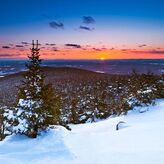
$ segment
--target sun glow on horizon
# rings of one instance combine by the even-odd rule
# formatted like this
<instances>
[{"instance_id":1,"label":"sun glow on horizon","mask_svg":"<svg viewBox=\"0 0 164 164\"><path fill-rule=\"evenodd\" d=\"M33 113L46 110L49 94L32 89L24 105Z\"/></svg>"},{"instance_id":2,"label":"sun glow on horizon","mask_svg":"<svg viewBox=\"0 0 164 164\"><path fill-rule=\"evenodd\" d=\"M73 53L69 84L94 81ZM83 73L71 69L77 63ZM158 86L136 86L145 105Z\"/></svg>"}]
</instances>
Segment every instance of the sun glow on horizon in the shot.
<instances>
[{"instance_id":1,"label":"sun glow on horizon","mask_svg":"<svg viewBox=\"0 0 164 164\"><path fill-rule=\"evenodd\" d=\"M43 46L45 47L41 47L40 54L43 59L63 59L67 60L72 59L76 59L80 60L87 59L92 60L90 59L103 61L111 59L164 59L164 46L159 49L156 48L156 47L144 49L138 48L136 46L135 50L132 50L132 48L123 49L117 48L111 50L111 48L110 47L105 49L94 49L91 47L83 49L83 46L80 50L80 48L69 48L62 46L56 46L59 48L54 50L51 46L45 45ZM10 45L5 46L4 45L0 46L0 58L22 59L26 59L28 54L30 54L30 45L25 47L15 47L18 45L8 46Z\"/></svg>"},{"instance_id":2,"label":"sun glow on horizon","mask_svg":"<svg viewBox=\"0 0 164 164\"><path fill-rule=\"evenodd\" d=\"M98 59L102 60L106 60L105 57L101 57Z\"/></svg>"}]
</instances>

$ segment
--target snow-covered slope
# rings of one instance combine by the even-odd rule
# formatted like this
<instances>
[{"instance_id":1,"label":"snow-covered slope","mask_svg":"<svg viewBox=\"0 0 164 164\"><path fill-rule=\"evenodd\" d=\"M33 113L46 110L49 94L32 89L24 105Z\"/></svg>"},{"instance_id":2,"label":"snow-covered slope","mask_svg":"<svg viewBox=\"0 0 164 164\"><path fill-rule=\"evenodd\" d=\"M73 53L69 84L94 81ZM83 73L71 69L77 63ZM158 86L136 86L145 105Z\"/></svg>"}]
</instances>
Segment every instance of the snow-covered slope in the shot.
<instances>
[{"instance_id":1,"label":"snow-covered slope","mask_svg":"<svg viewBox=\"0 0 164 164\"><path fill-rule=\"evenodd\" d=\"M110 118L106 120L91 124L71 125L72 131L68 131L62 127L58 127L54 130L44 133L36 139L30 139L23 136L11 136L6 139L0 143L0 163L5 164L24 164L28 163L33 164L58 164L56 163L65 164L132 164L164 164L164 100L156 100L156 106L152 106L135 110L128 113L128 115L114 118ZM125 123L120 130L116 131L116 124L120 121L124 121ZM138 112L139 110L143 113Z\"/></svg>"}]
</instances>

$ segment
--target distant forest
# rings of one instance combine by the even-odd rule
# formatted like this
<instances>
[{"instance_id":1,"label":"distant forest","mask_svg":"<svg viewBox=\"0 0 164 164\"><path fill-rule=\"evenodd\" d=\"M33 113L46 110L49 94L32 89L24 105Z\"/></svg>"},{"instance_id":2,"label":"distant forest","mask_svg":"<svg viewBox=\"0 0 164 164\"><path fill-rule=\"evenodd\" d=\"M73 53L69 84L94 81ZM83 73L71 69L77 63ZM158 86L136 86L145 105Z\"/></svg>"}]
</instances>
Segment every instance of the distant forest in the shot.
<instances>
[{"instance_id":1,"label":"distant forest","mask_svg":"<svg viewBox=\"0 0 164 164\"><path fill-rule=\"evenodd\" d=\"M140 74L135 71L135 69L131 75L113 75L97 73L90 71L80 69L63 67L64 68L50 68L46 67L43 69L46 76L46 83L52 83L55 94L60 98L60 109L62 113L62 118L65 123L78 123L93 122L99 119L104 119L112 115L116 115L125 114L135 106L144 106L149 104L153 104L156 98L164 98L164 75L155 75L150 72L144 74ZM22 79L22 73L17 73L19 74L10 75L0 79L0 102L1 106L5 105L10 106L15 105L17 101L17 91Z\"/></svg>"}]
</instances>

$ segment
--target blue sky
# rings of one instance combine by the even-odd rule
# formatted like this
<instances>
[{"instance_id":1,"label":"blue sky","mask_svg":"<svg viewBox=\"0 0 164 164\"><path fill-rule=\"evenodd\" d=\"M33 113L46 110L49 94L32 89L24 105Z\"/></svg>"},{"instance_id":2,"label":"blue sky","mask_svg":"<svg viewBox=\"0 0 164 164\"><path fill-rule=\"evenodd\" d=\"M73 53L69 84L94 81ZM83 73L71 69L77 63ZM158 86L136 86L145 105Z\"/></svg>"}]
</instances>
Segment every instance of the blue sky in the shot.
<instances>
[{"instance_id":1,"label":"blue sky","mask_svg":"<svg viewBox=\"0 0 164 164\"><path fill-rule=\"evenodd\" d=\"M74 43L86 45L91 44L95 46L102 44L105 46L111 45L109 46L121 47L125 46L134 47L140 44L147 44L156 47L163 47L164 39L164 0L0 0L0 42L2 46L11 43L20 43L23 41L29 42L33 39L38 39L42 42L54 42L59 44ZM93 21L87 22L85 21L89 18L93 19Z\"/></svg>"},{"instance_id":2,"label":"blue sky","mask_svg":"<svg viewBox=\"0 0 164 164\"><path fill-rule=\"evenodd\" d=\"M64 25L66 31L72 30L78 28L82 23L81 17L86 16L92 16L97 23L93 25L96 30L97 25L99 30L107 28L114 28L118 26L125 26L127 30L131 29L138 30L134 27L140 28L144 31L147 26L152 30L158 30L163 32L164 22L164 14L163 10L164 6L164 0L89 0L91 1L85 0L1 0L0 3L0 33L2 36L5 32L5 35L9 34L16 35L20 33L35 33L39 31L47 33L50 31L48 23L52 21L62 22ZM56 33L60 33L59 29ZM9 36L5 39L10 38ZM63 34L66 33L62 31ZM54 33L56 32L54 29Z\"/></svg>"}]
</instances>

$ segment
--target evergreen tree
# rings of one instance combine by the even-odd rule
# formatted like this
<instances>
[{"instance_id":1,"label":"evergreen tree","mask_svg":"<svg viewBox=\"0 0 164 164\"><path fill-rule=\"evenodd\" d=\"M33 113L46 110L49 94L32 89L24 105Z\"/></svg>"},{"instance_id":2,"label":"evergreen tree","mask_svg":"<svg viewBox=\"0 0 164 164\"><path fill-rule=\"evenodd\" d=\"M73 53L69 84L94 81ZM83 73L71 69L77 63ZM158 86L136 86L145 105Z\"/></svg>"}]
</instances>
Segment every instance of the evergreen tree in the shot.
<instances>
[{"instance_id":1,"label":"evergreen tree","mask_svg":"<svg viewBox=\"0 0 164 164\"><path fill-rule=\"evenodd\" d=\"M39 133L43 130L47 128L50 124L59 124L60 120L60 110L58 98L54 95L52 85L50 84L45 85L44 80L45 76L41 68L41 64L42 60L40 58L38 44L38 40L36 45L35 45L33 40L31 51L31 55L28 56L29 60L29 62L25 66L29 69L28 70L24 75L24 80L22 81L22 85L19 89L19 99L17 107L17 111L16 111L18 119L18 125L16 131L18 133L24 134L30 137L35 138L36 138Z\"/></svg>"},{"instance_id":2,"label":"evergreen tree","mask_svg":"<svg viewBox=\"0 0 164 164\"><path fill-rule=\"evenodd\" d=\"M4 106L5 107L0 107L0 141L1 141L7 136L12 134L14 122L14 118L13 111L15 111L11 108Z\"/></svg>"},{"instance_id":3,"label":"evergreen tree","mask_svg":"<svg viewBox=\"0 0 164 164\"><path fill-rule=\"evenodd\" d=\"M74 124L78 124L80 122L79 118L78 107L78 102L76 98L75 98L71 100L71 115L70 122Z\"/></svg>"},{"instance_id":4,"label":"evergreen tree","mask_svg":"<svg viewBox=\"0 0 164 164\"><path fill-rule=\"evenodd\" d=\"M157 87L156 85L158 85L156 76L151 73L152 72L147 72L147 74L137 74L134 70L130 78L129 92L130 94L129 100L130 100L132 104L131 103L132 107L133 107L137 105L138 106L148 105L153 103L154 102L153 100L157 97L156 93Z\"/></svg>"},{"instance_id":5,"label":"evergreen tree","mask_svg":"<svg viewBox=\"0 0 164 164\"><path fill-rule=\"evenodd\" d=\"M0 108L0 141L2 141L6 136L5 132L6 126L6 119L4 115L4 111L5 112L3 108Z\"/></svg>"}]
</instances>

